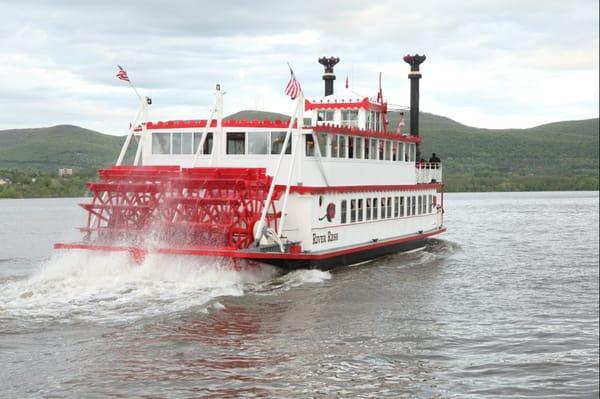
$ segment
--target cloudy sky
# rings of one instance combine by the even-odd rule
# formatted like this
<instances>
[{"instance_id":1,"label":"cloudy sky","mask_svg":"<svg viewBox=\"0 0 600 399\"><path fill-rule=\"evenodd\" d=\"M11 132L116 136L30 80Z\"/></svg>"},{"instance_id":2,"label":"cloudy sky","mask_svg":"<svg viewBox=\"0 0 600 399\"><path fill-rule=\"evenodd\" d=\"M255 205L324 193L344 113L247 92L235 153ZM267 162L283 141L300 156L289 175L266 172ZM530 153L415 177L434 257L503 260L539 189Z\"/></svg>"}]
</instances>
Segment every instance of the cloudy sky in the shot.
<instances>
[{"instance_id":1,"label":"cloudy sky","mask_svg":"<svg viewBox=\"0 0 600 399\"><path fill-rule=\"evenodd\" d=\"M421 110L446 116L468 125L482 127L529 127L554 121L597 117L599 104L598 0L524 0L386 1L210 1L14 1L0 0L0 129L49 126L66 122L112 134L124 134L136 111L137 99L127 84L115 78L117 64L123 65L139 91L155 100L149 115L151 120L206 118L213 99L212 90L216 82L225 87L225 114L245 109L260 109L291 114L294 104L282 93L289 76L286 61L292 65L308 97L319 96L323 92L322 69L316 59L327 54L342 58L336 69L338 89L349 75L352 89L364 95L375 95L379 71L383 74L384 95L391 104L409 105L408 67L401 59L407 53L427 54L427 61L422 65Z\"/></svg>"}]
</instances>

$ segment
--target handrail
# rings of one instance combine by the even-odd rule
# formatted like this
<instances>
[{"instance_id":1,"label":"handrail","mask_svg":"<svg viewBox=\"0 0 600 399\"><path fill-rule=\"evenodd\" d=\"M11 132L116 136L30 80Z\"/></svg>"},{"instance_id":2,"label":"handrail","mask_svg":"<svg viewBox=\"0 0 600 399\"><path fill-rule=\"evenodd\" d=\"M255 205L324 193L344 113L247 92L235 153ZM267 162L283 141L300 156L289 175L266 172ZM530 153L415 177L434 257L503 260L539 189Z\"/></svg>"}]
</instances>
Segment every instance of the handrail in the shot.
<instances>
[{"instance_id":1,"label":"handrail","mask_svg":"<svg viewBox=\"0 0 600 399\"><path fill-rule=\"evenodd\" d=\"M417 183L429 183L434 181L437 182L441 182L443 177L442 168L442 162L426 162L415 162L415 170L417 179Z\"/></svg>"}]
</instances>

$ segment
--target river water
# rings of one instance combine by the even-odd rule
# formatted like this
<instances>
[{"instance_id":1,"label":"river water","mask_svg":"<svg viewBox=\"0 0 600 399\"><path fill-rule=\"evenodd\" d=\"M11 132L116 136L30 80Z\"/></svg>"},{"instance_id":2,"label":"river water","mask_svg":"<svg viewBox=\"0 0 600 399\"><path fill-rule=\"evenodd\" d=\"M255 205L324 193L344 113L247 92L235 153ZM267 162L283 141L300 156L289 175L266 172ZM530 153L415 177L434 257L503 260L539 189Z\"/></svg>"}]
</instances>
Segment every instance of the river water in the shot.
<instances>
[{"instance_id":1,"label":"river water","mask_svg":"<svg viewBox=\"0 0 600 399\"><path fill-rule=\"evenodd\" d=\"M77 240L84 216L75 199L0 200L0 398L47 397L325 397L436 397L575 397L599 397L599 201L598 192L510 193L448 194L446 200L448 233L433 241L422 251L385 257L368 264L325 272L312 270L284 274L272 267L251 267L238 272L217 259L151 257L139 268L124 254L55 253L51 248L54 241Z\"/></svg>"}]
</instances>

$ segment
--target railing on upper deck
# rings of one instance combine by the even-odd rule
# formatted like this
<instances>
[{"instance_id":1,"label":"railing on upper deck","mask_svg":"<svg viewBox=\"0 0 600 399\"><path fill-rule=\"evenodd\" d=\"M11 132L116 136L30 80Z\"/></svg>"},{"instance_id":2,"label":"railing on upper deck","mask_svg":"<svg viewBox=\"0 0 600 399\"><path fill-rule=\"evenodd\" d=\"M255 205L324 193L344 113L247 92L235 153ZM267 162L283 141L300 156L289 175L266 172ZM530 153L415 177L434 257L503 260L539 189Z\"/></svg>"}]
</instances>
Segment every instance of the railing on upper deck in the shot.
<instances>
[{"instance_id":1,"label":"railing on upper deck","mask_svg":"<svg viewBox=\"0 0 600 399\"><path fill-rule=\"evenodd\" d=\"M442 163L434 162L417 162L416 165L417 183L421 183L442 182Z\"/></svg>"}]
</instances>

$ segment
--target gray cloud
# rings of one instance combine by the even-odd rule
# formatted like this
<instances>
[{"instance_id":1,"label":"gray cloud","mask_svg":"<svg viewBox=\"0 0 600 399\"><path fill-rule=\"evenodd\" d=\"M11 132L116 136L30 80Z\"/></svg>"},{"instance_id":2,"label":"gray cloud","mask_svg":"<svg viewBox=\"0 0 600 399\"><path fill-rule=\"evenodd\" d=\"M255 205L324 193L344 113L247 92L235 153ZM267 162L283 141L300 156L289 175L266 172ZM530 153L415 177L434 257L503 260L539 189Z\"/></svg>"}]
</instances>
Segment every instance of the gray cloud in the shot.
<instances>
[{"instance_id":1,"label":"gray cloud","mask_svg":"<svg viewBox=\"0 0 600 399\"><path fill-rule=\"evenodd\" d=\"M336 68L339 84L350 74L354 89L370 95L375 91L378 71L383 71L385 89L391 103L408 103L407 66L400 60L405 53L426 53L429 59L423 66L423 106L426 111L440 113L464 123L486 127L527 126L558 120L598 116L598 1L534 1L498 0L485 2L462 0L451 2L423 1L415 2L382 1L306 2L293 6L280 1L240 2L155 1L49 2L27 0L13 3L0 2L0 14L4 16L0 31L0 73L7 78L0 80L0 128L64 123L77 123L113 133L121 132L135 112L135 99L124 83L115 79L116 64L124 64L137 87L156 100L151 115L158 118L204 118L212 100L211 89L218 81L227 89L226 106L228 112L262 106L289 113L293 106L281 93L289 74L285 61L291 62L309 97L322 94L321 69L315 59L322 55L339 55L343 62Z\"/></svg>"}]
</instances>

